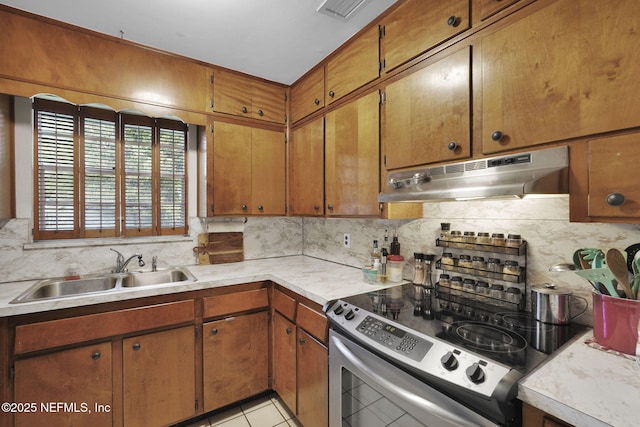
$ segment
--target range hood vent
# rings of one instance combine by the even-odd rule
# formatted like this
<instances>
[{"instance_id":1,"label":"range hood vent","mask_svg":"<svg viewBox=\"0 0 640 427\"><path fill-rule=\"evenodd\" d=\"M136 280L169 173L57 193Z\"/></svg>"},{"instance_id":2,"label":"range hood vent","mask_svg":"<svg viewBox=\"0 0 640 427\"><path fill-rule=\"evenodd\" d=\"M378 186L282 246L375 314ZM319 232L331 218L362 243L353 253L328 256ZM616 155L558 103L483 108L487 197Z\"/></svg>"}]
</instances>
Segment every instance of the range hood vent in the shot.
<instances>
[{"instance_id":1,"label":"range hood vent","mask_svg":"<svg viewBox=\"0 0 640 427\"><path fill-rule=\"evenodd\" d=\"M425 201L434 200L461 199L507 196L516 196L520 197L530 194L568 194L568 148L564 146L547 149L445 165L410 171L390 173L388 183L378 197L379 202Z\"/></svg>"},{"instance_id":2,"label":"range hood vent","mask_svg":"<svg viewBox=\"0 0 640 427\"><path fill-rule=\"evenodd\" d=\"M368 0L320 0L316 2L316 11L343 21L348 21Z\"/></svg>"}]
</instances>

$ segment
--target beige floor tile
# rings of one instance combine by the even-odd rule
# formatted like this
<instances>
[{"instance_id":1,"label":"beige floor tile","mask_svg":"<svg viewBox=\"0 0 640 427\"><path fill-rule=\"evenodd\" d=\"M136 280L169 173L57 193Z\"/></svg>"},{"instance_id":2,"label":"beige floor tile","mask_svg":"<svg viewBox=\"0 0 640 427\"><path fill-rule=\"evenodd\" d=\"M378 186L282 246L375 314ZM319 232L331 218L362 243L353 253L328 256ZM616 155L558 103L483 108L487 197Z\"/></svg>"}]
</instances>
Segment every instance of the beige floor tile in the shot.
<instances>
[{"instance_id":1,"label":"beige floor tile","mask_svg":"<svg viewBox=\"0 0 640 427\"><path fill-rule=\"evenodd\" d=\"M250 412L245 412L245 416L248 420L251 426L252 427L272 427L280 424L285 421L283 416L273 404L270 403L265 406L263 406Z\"/></svg>"},{"instance_id":2,"label":"beige floor tile","mask_svg":"<svg viewBox=\"0 0 640 427\"><path fill-rule=\"evenodd\" d=\"M231 419L225 421L220 424L216 424L216 427L252 427L244 416L241 416Z\"/></svg>"},{"instance_id":3,"label":"beige floor tile","mask_svg":"<svg viewBox=\"0 0 640 427\"><path fill-rule=\"evenodd\" d=\"M241 407L235 407L230 409L210 417L209 416L209 421L212 426L217 426L225 422L233 419L239 417L243 417L243 413Z\"/></svg>"},{"instance_id":4,"label":"beige floor tile","mask_svg":"<svg viewBox=\"0 0 640 427\"><path fill-rule=\"evenodd\" d=\"M294 418L294 416L287 408L285 404L280 401L277 397L271 399L274 405L283 416L286 420L288 420Z\"/></svg>"}]
</instances>

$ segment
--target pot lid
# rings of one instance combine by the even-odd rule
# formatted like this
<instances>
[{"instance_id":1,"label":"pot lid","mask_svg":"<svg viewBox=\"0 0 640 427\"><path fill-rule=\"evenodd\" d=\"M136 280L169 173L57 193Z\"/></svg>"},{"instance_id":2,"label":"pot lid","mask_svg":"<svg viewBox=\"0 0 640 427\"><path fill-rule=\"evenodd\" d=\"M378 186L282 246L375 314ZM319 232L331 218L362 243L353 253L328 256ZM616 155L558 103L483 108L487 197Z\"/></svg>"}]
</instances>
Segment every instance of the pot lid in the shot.
<instances>
[{"instance_id":1,"label":"pot lid","mask_svg":"<svg viewBox=\"0 0 640 427\"><path fill-rule=\"evenodd\" d=\"M533 288L530 291L542 294L557 295L571 295L574 293L568 290L560 289L554 284L547 283L542 285L541 287Z\"/></svg>"}]
</instances>

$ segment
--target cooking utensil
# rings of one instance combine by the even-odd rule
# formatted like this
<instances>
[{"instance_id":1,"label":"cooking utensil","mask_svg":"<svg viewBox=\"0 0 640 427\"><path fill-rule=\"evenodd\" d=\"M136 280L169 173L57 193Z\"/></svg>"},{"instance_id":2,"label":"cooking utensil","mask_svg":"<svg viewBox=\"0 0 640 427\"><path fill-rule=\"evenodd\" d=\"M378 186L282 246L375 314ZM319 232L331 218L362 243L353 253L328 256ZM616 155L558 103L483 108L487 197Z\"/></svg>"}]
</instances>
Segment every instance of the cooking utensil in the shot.
<instances>
[{"instance_id":1,"label":"cooking utensil","mask_svg":"<svg viewBox=\"0 0 640 427\"><path fill-rule=\"evenodd\" d=\"M613 274L620 285L627 298L635 299L635 295L630 287L627 267L627 263L622 252L617 249L613 248L607 251L605 259L608 268Z\"/></svg>"},{"instance_id":2,"label":"cooking utensil","mask_svg":"<svg viewBox=\"0 0 640 427\"><path fill-rule=\"evenodd\" d=\"M584 269L583 264L583 260L580 253L583 249L577 249L573 254L573 262L577 269Z\"/></svg>"},{"instance_id":3,"label":"cooking utensil","mask_svg":"<svg viewBox=\"0 0 640 427\"><path fill-rule=\"evenodd\" d=\"M615 277L611 271L607 268L599 268L595 269L579 270L574 272L590 281L603 284L608 294L614 297L618 297L619 296L616 288L617 284ZM600 292L604 294L606 293Z\"/></svg>"},{"instance_id":4,"label":"cooking utensil","mask_svg":"<svg viewBox=\"0 0 640 427\"><path fill-rule=\"evenodd\" d=\"M625 249L625 251L627 255L627 265L628 271L634 274L634 275L638 273L634 271L633 266L635 259L636 255L640 252L640 243L636 243L631 245Z\"/></svg>"}]
</instances>

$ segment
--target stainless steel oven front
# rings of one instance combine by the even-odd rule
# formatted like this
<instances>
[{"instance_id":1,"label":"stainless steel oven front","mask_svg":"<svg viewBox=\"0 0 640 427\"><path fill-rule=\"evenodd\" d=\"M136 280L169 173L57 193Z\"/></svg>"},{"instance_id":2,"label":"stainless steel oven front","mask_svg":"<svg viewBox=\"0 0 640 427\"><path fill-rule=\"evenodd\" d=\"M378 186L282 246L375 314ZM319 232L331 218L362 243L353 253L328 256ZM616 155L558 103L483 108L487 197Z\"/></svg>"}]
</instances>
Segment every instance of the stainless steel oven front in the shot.
<instances>
[{"instance_id":1,"label":"stainless steel oven front","mask_svg":"<svg viewBox=\"0 0 640 427\"><path fill-rule=\"evenodd\" d=\"M331 427L344 426L356 427L401 426L411 427L425 426L429 427L462 426L494 426L498 425L480 415L441 392L433 388L375 354L333 330L329 330L329 414Z\"/></svg>"}]
</instances>

